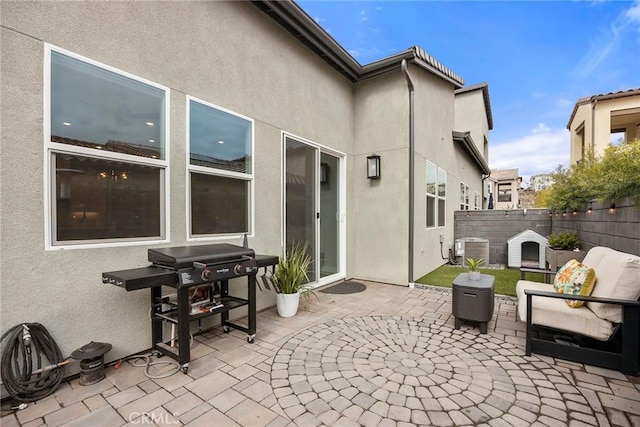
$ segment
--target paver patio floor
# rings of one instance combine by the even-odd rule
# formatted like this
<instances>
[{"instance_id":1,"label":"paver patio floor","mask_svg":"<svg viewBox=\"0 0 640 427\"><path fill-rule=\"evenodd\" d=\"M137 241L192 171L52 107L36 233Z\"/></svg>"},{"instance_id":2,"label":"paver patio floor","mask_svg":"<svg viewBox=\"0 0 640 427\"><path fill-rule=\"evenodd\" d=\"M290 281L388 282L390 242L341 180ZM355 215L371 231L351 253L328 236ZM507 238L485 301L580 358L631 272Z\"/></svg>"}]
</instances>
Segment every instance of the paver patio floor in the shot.
<instances>
[{"instance_id":1,"label":"paver patio floor","mask_svg":"<svg viewBox=\"0 0 640 427\"><path fill-rule=\"evenodd\" d=\"M479 327L467 323L455 331L450 290L435 287L409 288L365 281L366 291L353 294L318 294L319 301L312 300L309 309L301 309L294 318L279 318L275 308L258 313L258 330L254 344L248 344L245 335L237 330L225 335L219 327L195 336L189 371L161 379L148 379L141 368L126 360L118 369L107 367L107 378L92 386L80 386L77 379L62 384L55 394L19 412L3 412L1 426L109 426L132 425L241 426L441 426L474 425L501 426L640 426L640 378L627 377L617 372L536 355L524 356L524 324L515 320L515 303L513 298L497 296L488 334L479 334Z\"/></svg>"}]
</instances>

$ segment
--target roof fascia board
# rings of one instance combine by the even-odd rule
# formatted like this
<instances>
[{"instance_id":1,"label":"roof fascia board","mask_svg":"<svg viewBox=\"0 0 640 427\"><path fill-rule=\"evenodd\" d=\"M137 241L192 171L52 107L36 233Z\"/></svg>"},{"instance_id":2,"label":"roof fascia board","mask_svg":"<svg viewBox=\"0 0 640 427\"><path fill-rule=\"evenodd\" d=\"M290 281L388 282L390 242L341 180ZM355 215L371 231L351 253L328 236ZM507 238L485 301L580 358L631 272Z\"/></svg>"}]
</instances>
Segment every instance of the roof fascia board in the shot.
<instances>
[{"instance_id":1,"label":"roof fascia board","mask_svg":"<svg viewBox=\"0 0 640 427\"><path fill-rule=\"evenodd\" d=\"M414 62L415 58L413 51L409 50L405 50L392 56L384 58L378 61L362 66L358 81L359 80L368 79L401 67L401 63L404 58L409 63Z\"/></svg>"},{"instance_id":2,"label":"roof fascia board","mask_svg":"<svg viewBox=\"0 0 640 427\"><path fill-rule=\"evenodd\" d=\"M462 79L455 79L446 74L439 69L433 66L420 58L416 58L415 63L422 68L451 83L457 88L462 87L464 83Z\"/></svg>"},{"instance_id":3,"label":"roof fascia board","mask_svg":"<svg viewBox=\"0 0 640 427\"><path fill-rule=\"evenodd\" d=\"M484 175L490 175L491 171L488 165L483 157L480 153L475 144L469 132L452 131L453 140L463 146L465 150L480 169Z\"/></svg>"},{"instance_id":4,"label":"roof fascia board","mask_svg":"<svg viewBox=\"0 0 640 427\"><path fill-rule=\"evenodd\" d=\"M370 64L363 66L356 60L300 7L292 1L260 0L252 0L253 4L273 19L333 67L353 82L372 77L388 72L400 67L402 59L413 62L418 66L451 83L457 88L462 87L464 83L463 79L420 48L416 46L392 56Z\"/></svg>"},{"instance_id":5,"label":"roof fascia board","mask_svg":"<svg viewBox=\"0 0 640 427\"><path fill-rule=\"evenodd\" d=\"M327 62L351 80L356 81L360 73L361 65L346 51L339 44L296 4L290 1L253 0L252 3L280 24L299 40L321 56Z\"/></svg>"}]
</instances>

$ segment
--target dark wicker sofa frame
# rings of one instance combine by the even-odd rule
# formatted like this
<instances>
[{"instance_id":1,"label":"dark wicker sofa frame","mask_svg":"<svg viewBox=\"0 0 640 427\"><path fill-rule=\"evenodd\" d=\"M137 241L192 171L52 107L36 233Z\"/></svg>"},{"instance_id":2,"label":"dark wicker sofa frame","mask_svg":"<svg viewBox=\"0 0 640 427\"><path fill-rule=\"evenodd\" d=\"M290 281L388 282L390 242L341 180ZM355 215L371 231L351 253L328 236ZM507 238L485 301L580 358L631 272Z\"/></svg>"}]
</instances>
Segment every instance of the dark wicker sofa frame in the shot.
<instances>
[{"instance_id":1,"label":"dark wicker sofa frame","mask_svg":"<svg viewBox=\"0 0 640 427\"><path fill-rule=\"evenodd\" d=\"M628 375L636 376L640 374L640 300L633 301L585 296L560 294L553 292L525 289L527 311L526 328L526 356L535 353L610 369L616 370ZM607 343L602 343L592 339L586 339L568 330L556 330L559 334L567 336L573 334L575 341L571 342L553 339L553 334L544 334L551 329L532 324L532 296L612 304L622 306L623 314L621 324L616 325L615 332Z\"/></svg>"}]
</instances>

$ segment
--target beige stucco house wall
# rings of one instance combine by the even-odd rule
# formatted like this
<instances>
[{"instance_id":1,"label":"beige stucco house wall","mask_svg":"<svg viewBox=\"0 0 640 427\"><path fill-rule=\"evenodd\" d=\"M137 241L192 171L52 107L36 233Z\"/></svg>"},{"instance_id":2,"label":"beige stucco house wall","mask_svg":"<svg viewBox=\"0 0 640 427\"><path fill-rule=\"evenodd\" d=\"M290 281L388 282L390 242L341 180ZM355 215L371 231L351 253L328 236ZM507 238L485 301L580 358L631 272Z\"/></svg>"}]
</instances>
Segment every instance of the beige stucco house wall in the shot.
<instances>
[{"instance_id":1,"label":"beige stucco house wall","mask_svg":"<svg viewBox=\"0 0 640 427\"><path fill-rule=\"evenodd\" d=\"M195 97L254 120L254 228L247 242L257 253L278 254L282 251L283 221L283 134L293 135L341 154L344 166L344 207L346 265L342 265L341 277L376 280L405 286L411 281L444 263L453 233L453 211L459 209L461 181L482 195L482 170L486 165L486 153L471 153L468 138L454 140L453 131L478 133L488 134L486 103L477 104L479 118L476 122L471 108L458 119L455 90L463 87L463 80L415 47L371 67L361 66L340 47L332 44L324 58L305 46L330 37L293 3L205 2L1 2L1 99L0 214L0 278L2 331L22 322L40 322L47 327L65 355L92 340L112 343L107 361L150 348L149 292L131 291L101 283L101 272L146 266L148 248L215 243L241 244L241 236L198 242L187 240L187 96ZM45 46L56 47L168 88L169 100L167 232L166 241L58 249L46 247L45 197L48 180L45 173ZM406 58L415 87L414 278L408 277L409 159L409 91L399 63ZM427 160L447 171L446 219L444 227L425 227L425 170ZM277 21L279 7L290 9L306 33L295 37ZM375 153L382 157L382 178L377 180L366 179L366 156ZM275 305L275 295L267 291L258 294L258 310ZM274 7L273 19L259 9Z\"/></svg>"},{"instance_id":2,"label":"beige stucco house wall","mask_svg":"<svg viewBox=\"0 0 640 427\"><path fill-rule=\"evenodd\" d=\"M640 89L631 89L629 90L583 98L576 103L566 128L570 131L570 161L572 165L583 158L586 153L590 152L597 156L602 155L611 141L611 133L624 133L624 142L632 141L640 137Z\"/></svg>"},{"instance_id":3,"label":"beige stucco house wall","mask_svg":"<svg viewBox=\"0 0 640 427\"><path fill-rule=\"evenodd\" d=\"M487 181L490 191L493 195L493 201L494 205L493 209L517 209L520 203L519 196L519 192L522 183L522 179L519 175L518 169L509 169L499 170L495 169L491 170L491 174Z\"/></svg>"},{"instance_id":4,"label":"beige stucco house wall","mask_svg":"<svg viewBox=\"0 0 640 427\"><path fill-rule=\"evenodd\" d=\"M478 84L464 87L455 91L455 125L457 130L465 130L469 131L477 147L480 151L487 162L489 161L489 131L493 129L493 121L488 87L487 83ZM478 113L485 110L485 115Z\"/></svg>"}]
</instances>

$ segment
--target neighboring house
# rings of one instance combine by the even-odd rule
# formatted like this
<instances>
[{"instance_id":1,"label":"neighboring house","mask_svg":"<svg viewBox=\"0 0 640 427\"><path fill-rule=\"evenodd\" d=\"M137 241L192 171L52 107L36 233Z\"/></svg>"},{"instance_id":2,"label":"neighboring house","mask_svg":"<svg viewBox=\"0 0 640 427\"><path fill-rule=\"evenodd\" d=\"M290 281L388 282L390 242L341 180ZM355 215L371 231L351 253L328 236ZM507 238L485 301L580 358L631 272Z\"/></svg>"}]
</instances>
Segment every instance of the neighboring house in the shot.
<instances>
[{"instance_id":1,"label":"neighboring house","mask_svg":"<svg viewBox=\"0 0 640 427\"><path fill-rule=\"evenodd\" d=\"M640 88L639 88L582 98L578 100L573 110L567 126L570 133L570 161L572 165L581 160L586 154L590 152L597 156L602 155L609 144L632 141L640 137Z\"/></svg>"},{"instance_id":2,"label":"neighboring house","mask_svg":"<svg viewBox=\"0 0 640 427\"><path fill-rule=\"evenodd\" d=\"M539 174L537 175L532 175L530 179L529 189L536 192L541 191L553 185L554 181L551 174Z\"/></svg>"},{"instance_id":3,"label":"neighboring house","mask_svg":"<svg viewBox=\"0 0 640 427\"><path fill-rule=\"evenodd\" d=\"M500 170L494 169L487 180L490 191L493 195L493 209L514 209L519 207L519 192L521 185L522 179L519 175L518 169L508 169Z\"/></svg>"},{"instance_id":4,"label":"neighboring house","mask_svg":"<svg viewBox=\"0 0 640 427\"><path fill-rule=\"evenodd\" d=\"M92 340L112 343L111 359L149 348L149 292L130 292L101 282L101 272L147 266L148 248L223 243L242 244L244 234L256 253L277 254L292 240L308 240L314 260L310 280L319 286L345 278L367 279L405 286L445 262L453 233L454 210L477 208L483 199L483 176L488 175L487 156L488 132L493 126L486 84L464 90L463 79L417 46L370 64L360 65L294 2L1 2L1 189L0 274L3 330L25 321L45 324L66 354ZM381 178L367 179L367 156L380 155ZM258 292L258 310L275 305L274 293Z\"/></svg>"},{"instance_id":5,"label":"neighboring house","mask_svg":"<svg viewBox=\"0 0 640 427\"><path fill-rule=\"evenodd\" d=\"M467 130L466 135L461 132L454 132L454 141L458 142L465 138L473 143L468 144L468 153L474 158L477 163L482 165L483 179L487 177L490 170L487 163L489 154L489 131L493 129L493 121L487 82L465 87L455 90L455 129ZM470 190L468 183L460 182L460 210L476 210L483 209L488 201L488 193L483 193L482 186ZM484 115L477 112L485 111Z\"/></svg>"}]
</instances>

